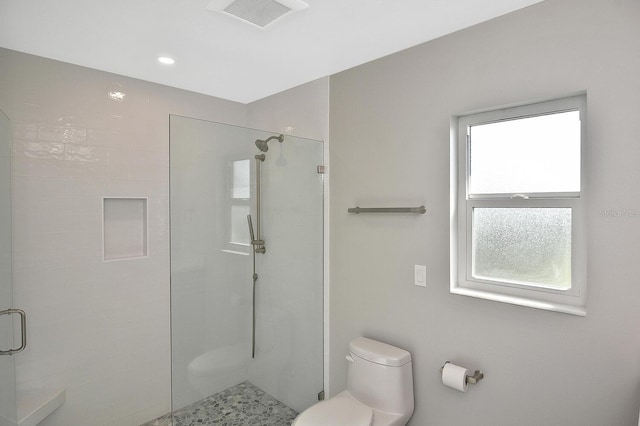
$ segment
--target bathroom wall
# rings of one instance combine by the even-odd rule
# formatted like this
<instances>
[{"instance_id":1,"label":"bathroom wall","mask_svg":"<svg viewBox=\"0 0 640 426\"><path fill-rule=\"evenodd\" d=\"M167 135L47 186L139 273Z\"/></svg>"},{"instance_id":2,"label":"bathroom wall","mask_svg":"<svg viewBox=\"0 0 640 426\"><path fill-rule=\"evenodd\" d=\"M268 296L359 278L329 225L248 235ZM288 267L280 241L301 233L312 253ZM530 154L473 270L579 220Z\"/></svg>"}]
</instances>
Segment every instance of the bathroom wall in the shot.
<instances>
[{"instance_id":1,"label":"bathroom wall","mask_svg":"<svg viewBox=\"0 0 640 426\"><path fill-rule=\"evenodd\" d=\"M330 77L331 161L331 233L330 364L331 394L345 387L345 353L349 340L362 334L410 349L414 362L416 408L411 426L501 425L628 426L637 424L640 404L640 289L635 269L640 253L640 167L640 144L635 123L640 112L640 3L635 0L550 0ZM449 128L452 114L511 103L559 96L587 90L588 300L586 318L449 294ZM465 394L442 386L438 369L448 360L485 371L485 379ZM349 206L422 205L428 209L424 216L374 216L346 214ZM413 286L413 264L427 265L427 288Z\"/></svg>"},{"instance_id":2,"label":"bathroom wall","mask_svg":"<svg viewBox=\"0 0 640 426\"><path fill-rule=\"evenodd\" d=\"M29 313L29 348L15 358L20 388L67 387L67 403L43 422L42 426L97 425L136 425L170 411L169 300L169 209L168 198L169 168L169 113L243 125L247 107L236 103L6 50L0 49L0 108L12 119L14 131L13 172L14 272L15 304ZM148 256L144 258L104 262L102 250L102 196L127 197L148 197ZM125 93L123 100L111 99L108 92Z\"/></svg>"}]
</instances>

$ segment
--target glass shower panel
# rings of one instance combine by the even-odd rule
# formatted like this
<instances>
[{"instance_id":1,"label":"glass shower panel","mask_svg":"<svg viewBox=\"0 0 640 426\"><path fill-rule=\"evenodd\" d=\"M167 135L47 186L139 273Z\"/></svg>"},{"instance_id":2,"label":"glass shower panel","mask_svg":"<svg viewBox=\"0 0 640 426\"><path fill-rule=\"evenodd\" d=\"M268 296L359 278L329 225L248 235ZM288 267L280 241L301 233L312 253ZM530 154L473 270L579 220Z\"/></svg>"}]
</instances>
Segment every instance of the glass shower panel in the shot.
<instances>
[{"instance_id":1,"label":"glass shower panel","mask_svg":"<svg viewBox=\"0 0 640 426\"><path fill-rule=\"evenodd\" d=\"M11 162L11 123L8 117L0 110L0 311L13 308L13 295L11 261L11 192L10 188ZM16 383L14 361L14 357L10 355L0 356L0 426L15 425L17 417L16 408ZM13 315L1 315L0 320L0 350L9 350L16 347L14 343Z\"/></svg>"},{"instance_id":2,"label":"glass shower panel","mask_svg":"<svg viewBox=\"0 0 640 426\"><path fill-rule=\"evenodd\" d=\"M323 164L323 148L320 142L286 135L283 142L272 141L261 168L262 180L262 237L265 241L266 253L256 257L256 270L260 277L257 284L256 358L248 365L248 380L298 412L317 402L317 394L322 390L323 338L323 185L316 166Z\"/></svg>"},{"instance_id":3,"label":"glass shower panel","mask_svg":"<svg viewBox=\"0 0 640 426\"><path fill-rule=\"evenodd\" d=\"M253 142L273 135L267 132L171 115L170 124L171 294L172 371L172 409L176 415L174 425L203 407L197 405L214 397L238 391L251 392L251 401L273 398L293 415L316 402L323 383L323 185L315 167L322 163L323 150L321 141L285 136L282 143L272 140L261 164L261 231L267 253L255 255L256 270L255 300L253 294L253 256L246 216L250 213L256 226L256 154L262 154ZM254 300L256 349L252 359L252 332Z\"/></svg>"}]
</instances>

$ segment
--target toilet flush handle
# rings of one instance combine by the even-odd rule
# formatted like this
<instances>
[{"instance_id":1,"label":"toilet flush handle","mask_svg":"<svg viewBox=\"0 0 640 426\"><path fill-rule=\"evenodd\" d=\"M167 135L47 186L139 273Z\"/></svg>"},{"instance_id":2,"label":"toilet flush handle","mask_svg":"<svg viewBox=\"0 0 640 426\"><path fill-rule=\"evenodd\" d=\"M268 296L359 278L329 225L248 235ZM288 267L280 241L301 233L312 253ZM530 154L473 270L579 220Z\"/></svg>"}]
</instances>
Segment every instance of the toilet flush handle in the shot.
<instances>
[{"instance_id":1,"label":"toilet flush handle","mask_svg":"<svg viewBox=\"0 0 640 426\"><path fill-rule=\"evenodd\" d=\"M351 355L349 354L347 355L346 356L346 360L351 363L354 363L355 362Z\"/></svg>"}]
</instances>

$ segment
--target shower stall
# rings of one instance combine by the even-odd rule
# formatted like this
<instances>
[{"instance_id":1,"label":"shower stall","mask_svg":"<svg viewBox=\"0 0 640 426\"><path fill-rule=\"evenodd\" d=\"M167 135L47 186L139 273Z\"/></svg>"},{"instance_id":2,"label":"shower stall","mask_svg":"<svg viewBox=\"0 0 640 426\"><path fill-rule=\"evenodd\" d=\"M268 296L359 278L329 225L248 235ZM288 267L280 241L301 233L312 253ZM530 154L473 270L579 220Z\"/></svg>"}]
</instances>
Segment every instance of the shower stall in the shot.
<instances>
[{"instance_id":1,"label":"shower stall","mask_svg":"<svg viewBox=\"0 0 640 426\"><path fill-rule=\"evenodd\" d=\"M238 424L290 424L295 414L316 402L323 387L323 178L318 169L323 162L323 143L319 141L172 115L170 122L171 303L172 391L173 425L197 423L200 415L203 424L215 424L215 418L233 419Z\"/></svg>"}]
</instances>

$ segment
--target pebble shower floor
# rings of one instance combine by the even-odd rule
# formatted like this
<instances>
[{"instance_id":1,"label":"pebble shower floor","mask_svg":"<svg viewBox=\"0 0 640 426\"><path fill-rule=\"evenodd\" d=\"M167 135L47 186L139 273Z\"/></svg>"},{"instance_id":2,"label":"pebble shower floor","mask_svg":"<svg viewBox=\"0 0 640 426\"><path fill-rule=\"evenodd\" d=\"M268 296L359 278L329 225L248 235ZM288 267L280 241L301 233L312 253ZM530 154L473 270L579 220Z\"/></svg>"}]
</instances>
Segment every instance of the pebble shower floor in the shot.
<instances>
[{"instance_id":1,"label":"pebble shower floor","mask_svg":"<svg viewBox=\"0 0 640 426\"><path fill-rule=\"evenodd\" d=\"M290 426L298 413L263 391L249 382L246 381L178 410L173 413L173 425L171 421L171 413L146 423L140 426L244 426L248 425L267 426Z\"/></svg>"}]
</instances>

